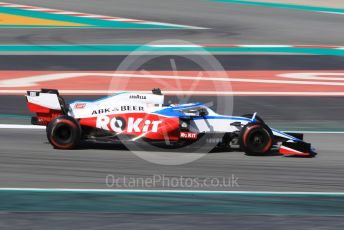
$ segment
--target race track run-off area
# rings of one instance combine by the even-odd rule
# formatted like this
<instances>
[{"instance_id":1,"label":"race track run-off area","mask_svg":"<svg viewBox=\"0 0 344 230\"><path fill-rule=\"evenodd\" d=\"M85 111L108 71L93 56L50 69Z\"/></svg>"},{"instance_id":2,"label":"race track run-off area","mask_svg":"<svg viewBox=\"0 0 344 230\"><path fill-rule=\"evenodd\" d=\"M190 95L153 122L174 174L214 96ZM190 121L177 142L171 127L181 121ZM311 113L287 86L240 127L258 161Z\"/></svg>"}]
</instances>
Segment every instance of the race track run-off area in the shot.
<instances>
[{"instance_id":1,"label":"race track run-off area","mask_svg":"<svg viewBox=\"0 0 344 230\"><path fill-rule=\"evenodd\" d=\"M164 93L170 95L208 95L219 96L232 95L271 96L275 95L284 96L344 96L344 71L296 71L202 71L130 71L126 72L120 71L108 71L104 72L80 71L67 72L63 71L0 71L0 94L9 94L22 95L28 90L38 90L42 88L57 88L62 93L68 95L103 95L121 92L122 91L131 91L150 92L152 87L164 89ZM216 87L220 83L228 86L223 88L227 91L221 91Z\"/></svg>"}]
</instances>

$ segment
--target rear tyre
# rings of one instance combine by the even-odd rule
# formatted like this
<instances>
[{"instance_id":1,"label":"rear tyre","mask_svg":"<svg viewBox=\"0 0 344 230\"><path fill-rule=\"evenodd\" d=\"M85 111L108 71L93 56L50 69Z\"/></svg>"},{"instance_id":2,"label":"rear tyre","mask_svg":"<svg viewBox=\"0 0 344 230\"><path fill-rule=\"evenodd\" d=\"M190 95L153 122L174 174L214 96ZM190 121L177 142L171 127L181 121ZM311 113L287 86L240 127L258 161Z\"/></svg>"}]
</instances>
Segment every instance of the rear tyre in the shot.
<instances>
[{"instance_id":1,"label":"rear tyre","mask_svg":"<svg viewBox=\"0 0 344 230\"><path fill-rule=\"evenodd\" d=\"M73 118L72 117L63 115L58 117L54 119L50 122L49 123L47 127L47 137L51 145L52 145L57 149L73 149L77 147L80 141L81 137L81 128L78 122Z\"/></svg>"},{"instance_id":2,"label":"rear tyre","mask_svg":"<svg viewBox=\"0 0 344 230\"><path fill-rule=\"evenodd\" d=\"M270 151L271 148L273 143L273 135L271 130L268 126L263 123L249 123L243 127L240 133L239 139L240 147L247 155L263 155Z\"/></svg>"}]
</instances>

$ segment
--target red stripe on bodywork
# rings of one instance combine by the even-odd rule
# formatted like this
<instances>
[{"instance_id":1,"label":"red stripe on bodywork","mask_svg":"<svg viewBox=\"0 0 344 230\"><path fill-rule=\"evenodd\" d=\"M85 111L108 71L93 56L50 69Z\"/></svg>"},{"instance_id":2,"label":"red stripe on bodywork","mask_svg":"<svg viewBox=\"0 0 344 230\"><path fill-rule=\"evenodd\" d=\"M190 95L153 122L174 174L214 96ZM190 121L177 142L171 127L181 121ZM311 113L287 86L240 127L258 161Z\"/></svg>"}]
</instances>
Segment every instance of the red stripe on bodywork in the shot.
<instances>
[{"instance_id":1,"label":"red stripe on bodywork","mask_svg":"<svg viewBox=\"0 0 344 230\"><path fill-rule=\"evenodd\" d=\"M101 128L97 126L97 121L98 117L100 116L104 117L108 117L110 121L117 118L125 120L126 126L120 134L126 134L136 136L140 136L141 134L145 138L156 140L168 140L173 141L178 140L180 136L179 125L179 118L175 117L166 117L155 114L137 113L126 113L122 114L100 115L97 117L80 118L80 125L85 126L96 128ZM134 130L128 131L127 128L129 121L129 117L135 120L142 119L138 126L140 131L136 131ZM157 131L152 131L152 123L148 123L148 128L145 133L144 128L147 124L146 121L152 122L155 121L162 121L158 126ZM110 122L106 126L106 130L110 131L115 132L111 127Z\"/></svg>"},{"instance_id":2,"label":"red stripe on bodywork","mask_svg":"<svg viewBox=\"0 0 344 230\"><path fill-rule=\"evenodd\" d=\"M51 120L63 114L61 110L55 110L42 106L32 103L28 102L28 105L29 111L37 114L37 120L38 124L46 126Z\"/></svg>"},{"instance_id":3,"label":"red stripe on bodywork","mask_svg":"<svg viewBox=\"0 0 344 230\"><path fill-rule=\"evenodd\" d=\"M311 154L306 152L301 152L293 149L282 146L281 146L279 150L279 153L285 155L295 155L304 156L308 156Z\"/></svg>"},{"instance_id":4,"label":"red stripe on bodywork","mask_svg":"<svg viewBox=\"0 0 344 230\"><path fill-rule=\"evenodd\" d=\"M41 113L49 113L50 109L46 107L42 106L32 103L28 102L28 107L30 112Z\"/></svg>"}]
</instances>

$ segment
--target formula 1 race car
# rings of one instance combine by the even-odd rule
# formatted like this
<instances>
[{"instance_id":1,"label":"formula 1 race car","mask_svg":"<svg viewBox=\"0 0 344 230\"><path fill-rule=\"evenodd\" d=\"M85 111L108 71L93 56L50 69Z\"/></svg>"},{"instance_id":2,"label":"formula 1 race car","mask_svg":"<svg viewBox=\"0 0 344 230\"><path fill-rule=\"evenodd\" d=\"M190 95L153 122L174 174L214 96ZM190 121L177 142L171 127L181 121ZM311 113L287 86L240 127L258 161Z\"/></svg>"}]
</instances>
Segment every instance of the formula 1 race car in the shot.
<instances>
[{"instance_id":1,"label":"formula 1 race car","mask_svg":"<svg viewBox=\"0 0 344 230\"><path fill-rule=\"evenodd\" d=\"M26 97L30 111L36 113L36 117L32 117L32 124L46 126L47 139L56 149L72 149L78 147L81 141L94 140L92 141L102 140L140 142L160 142L178 146L197 142L198 140L212 138L212 143L216 142L216 146L231 149L239 149L249 155L263 155L275 150L281 154L291 156L314 157L316 154L309 143L304 142L302 134L285 133L271 128L255 113L239 117L220 115L202 103L193 103L174 105L164 105L164 97L159 89L153 89L151 94L141 93L124 92L93 101L74 101L67 106L64 100L59 94L58 90L50 89L43 89L39 91L29 91ZM211 142L201 142L205 144Z\"/></svg>"}]
</instances>

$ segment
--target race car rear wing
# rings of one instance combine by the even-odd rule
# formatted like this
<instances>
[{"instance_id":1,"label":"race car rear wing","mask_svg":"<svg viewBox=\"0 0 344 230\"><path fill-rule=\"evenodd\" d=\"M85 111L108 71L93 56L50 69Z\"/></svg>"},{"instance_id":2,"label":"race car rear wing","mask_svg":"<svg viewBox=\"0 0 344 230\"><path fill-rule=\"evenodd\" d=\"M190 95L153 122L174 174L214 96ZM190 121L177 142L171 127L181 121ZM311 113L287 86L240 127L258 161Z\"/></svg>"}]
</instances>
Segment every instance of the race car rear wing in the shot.
<instances>
[{"instance_id":1,"label":"race car rear wing","mask_svg":"<svg viewBox=\"0 0 344 230\"><path fill-rule=\"evenodd\" d=\"M36 113L36 116L31 118L31 123L35 125L47 125L50 121L56 117L67 113L66 107L65 103L63 99L59 94L58 90L52 89L43 89L40 91L28 91L26 96L29 110L31 112Z\"/></svg>"}]
</instances>

